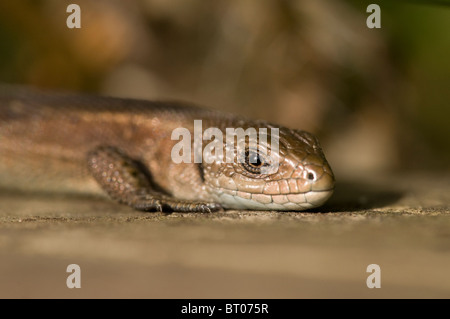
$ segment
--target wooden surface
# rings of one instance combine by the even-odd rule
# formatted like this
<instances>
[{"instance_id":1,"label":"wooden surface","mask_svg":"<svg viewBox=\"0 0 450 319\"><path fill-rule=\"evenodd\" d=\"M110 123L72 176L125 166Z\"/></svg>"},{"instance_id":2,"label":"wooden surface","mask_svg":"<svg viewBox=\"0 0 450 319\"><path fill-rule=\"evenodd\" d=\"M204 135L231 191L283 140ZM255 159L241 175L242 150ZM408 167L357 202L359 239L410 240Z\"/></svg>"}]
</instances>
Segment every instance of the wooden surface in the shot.
<instances>
[{"instance_id":1,"label":"wooden surface","mask_svg":"<svg viewBox=\"0 0 450 319\"><path fill-rule=\"evenodd\" d=\"M364 183L350 180L338 183L336 193L327 205L312 212L296 213L252 212L231 211L214 214L143 214L101 198L29 193L0 189L0 298L34 297L79 298L115 297L164 298L353 298L403 297L450 298L450 175L412 174L369 178ZM81 289L68 289L66 285L66 266L77 263L81 268ZM366 266L377 263L381 268L381 289L368 289Z\"/></svg>"}]
</instances>

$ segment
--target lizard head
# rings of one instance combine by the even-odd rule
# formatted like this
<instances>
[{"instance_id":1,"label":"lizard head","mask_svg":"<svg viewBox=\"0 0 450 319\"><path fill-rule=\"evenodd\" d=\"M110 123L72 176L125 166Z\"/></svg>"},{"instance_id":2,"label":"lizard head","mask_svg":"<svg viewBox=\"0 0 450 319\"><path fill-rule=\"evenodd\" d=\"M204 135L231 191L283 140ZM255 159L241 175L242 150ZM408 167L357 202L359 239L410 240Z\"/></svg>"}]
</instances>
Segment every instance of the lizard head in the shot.
<instances>
[{"instance_id":1,"label":"lizard head","mask_svg":"<svg viewBox=\"0 0 450 319\"><path fill-rule=\"evenodd\" d=\"M231 145L235 160L226 162L220 161L213 161L209 164L203 164L205 184L208 191L224 208L266 210L304 210L322 205L333 194L335 178L316 137L308 132L283 128L277 129L275 134L272 129L276 127L265 123L260 127L266 127L268 131L265 139L258 138L256 143L252 144L249 139L239 145L239 138L236 145ZM225 153L231 146L227 143Z\"/></svg>"}]
</instances>

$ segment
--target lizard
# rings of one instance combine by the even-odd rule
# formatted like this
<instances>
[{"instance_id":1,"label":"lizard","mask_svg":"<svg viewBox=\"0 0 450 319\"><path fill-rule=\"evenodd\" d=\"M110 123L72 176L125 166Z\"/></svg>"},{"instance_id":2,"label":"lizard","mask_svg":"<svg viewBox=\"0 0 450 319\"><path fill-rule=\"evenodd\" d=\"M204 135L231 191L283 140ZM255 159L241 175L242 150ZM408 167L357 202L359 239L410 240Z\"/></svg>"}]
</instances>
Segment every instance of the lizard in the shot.
<instances>
[{"instance_id":1,"label":"lizard","mask_svg":"<svg viewBox=\"0 0 450 319\"><path fill-rule=\"evenodd\" d=\"M120 203L128 205L140 211L212 212L222 209L301 211L322 205L333 194L335 178L317 138L312 134L305 131L278 126L261 120L251 120L240 116L181 102L140 100L84 94L50 92L17 85L0 85L0 186L43 190L53 192L77 192L106 195ZM194 133L194 120L202 120L203 127L214 127L224 131L231 127L278 128L278 169L270 174L265 174L260 170L269 160L260 151L246 149L242 161L226 162L214 159L209 162L175 163L171 157L172 150L178 141L172 138L172 132L181 126Z\"/></svg>"}]
</instances>

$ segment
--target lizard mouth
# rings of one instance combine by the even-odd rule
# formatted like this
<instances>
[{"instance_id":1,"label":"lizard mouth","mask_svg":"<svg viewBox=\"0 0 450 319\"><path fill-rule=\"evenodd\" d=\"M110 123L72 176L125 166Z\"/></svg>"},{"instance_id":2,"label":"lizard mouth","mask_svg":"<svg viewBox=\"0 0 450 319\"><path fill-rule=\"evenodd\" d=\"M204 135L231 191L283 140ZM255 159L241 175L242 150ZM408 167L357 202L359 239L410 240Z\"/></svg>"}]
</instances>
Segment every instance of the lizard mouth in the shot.
<instances>
[{"instance_id":1,"label":"lizard mouth","mask_svg":"<svg viewBox=\"0 0 450 319\"><path fill-rule=\"evenodd\" d=\"M301 211L317 207L322 205L330 198L334 191L334 185L333 188L316 191L312 190L304 193L286 194L273 195L265 194L252 194L246 193L244 197L242 193L230 192L225 192L219 195L219 200L222 206L226 208L237 209L266 210L289 211Z\"/></svg>"}]
</instances>

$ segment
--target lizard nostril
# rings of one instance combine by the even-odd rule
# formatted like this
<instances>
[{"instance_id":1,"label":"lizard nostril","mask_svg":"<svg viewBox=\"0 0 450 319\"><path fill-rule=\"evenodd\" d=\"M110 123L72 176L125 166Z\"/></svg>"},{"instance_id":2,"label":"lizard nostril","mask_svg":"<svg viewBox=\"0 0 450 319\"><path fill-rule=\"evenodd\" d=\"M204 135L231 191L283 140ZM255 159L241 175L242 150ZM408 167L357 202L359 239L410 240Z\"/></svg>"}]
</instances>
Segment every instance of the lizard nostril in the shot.
<instances>
[{"instance_id":1,"label":"lizard nostril","mask_svg":"<svg viewBox=\"0 0 450 319\"><path fill-rule=\"evenodd\" d=\"M315 180L315 175L313 173L309 172L307 176L308 180Z\"/></svg>"}]
</instances>

